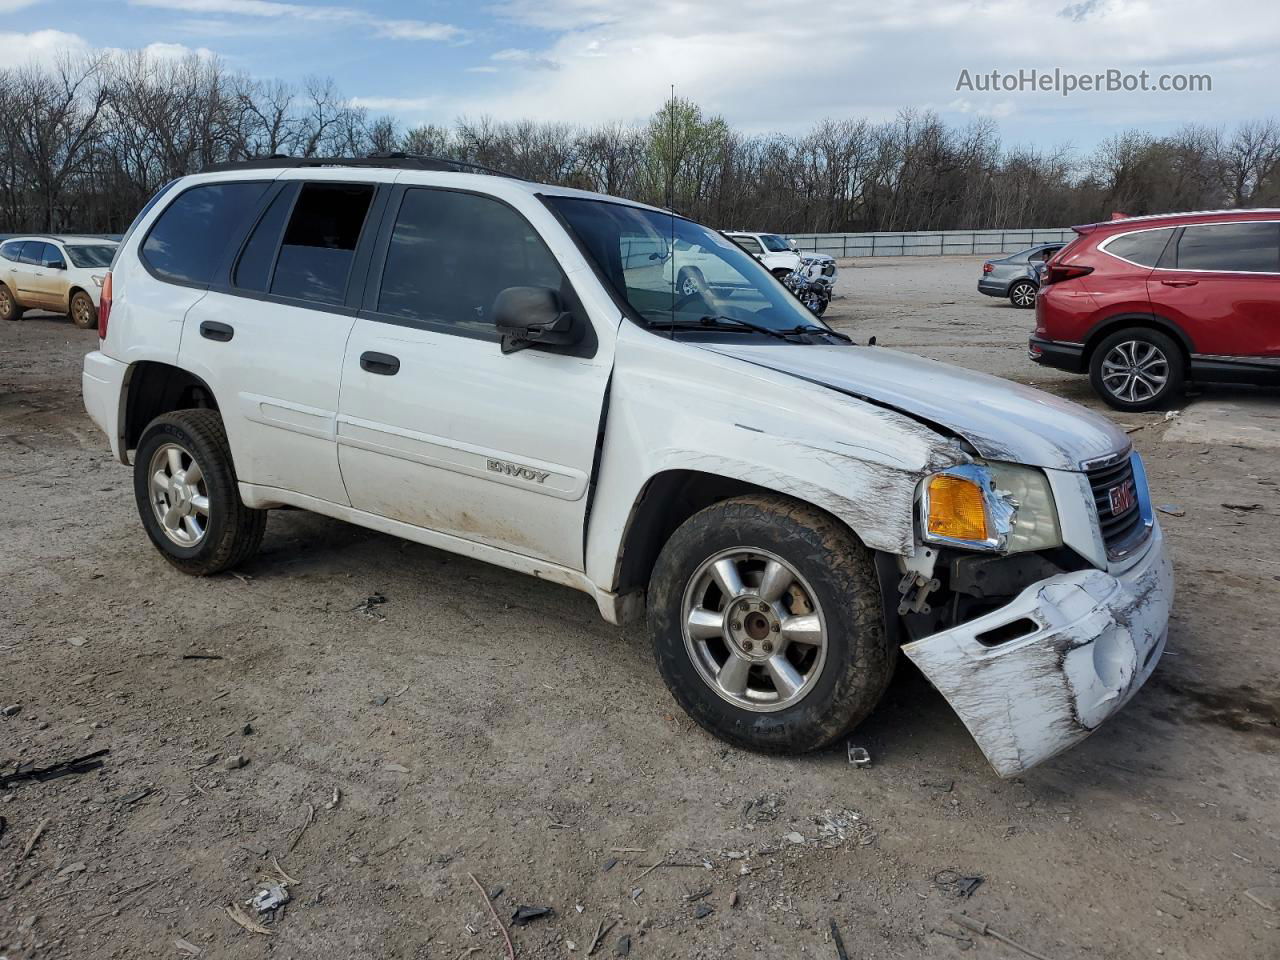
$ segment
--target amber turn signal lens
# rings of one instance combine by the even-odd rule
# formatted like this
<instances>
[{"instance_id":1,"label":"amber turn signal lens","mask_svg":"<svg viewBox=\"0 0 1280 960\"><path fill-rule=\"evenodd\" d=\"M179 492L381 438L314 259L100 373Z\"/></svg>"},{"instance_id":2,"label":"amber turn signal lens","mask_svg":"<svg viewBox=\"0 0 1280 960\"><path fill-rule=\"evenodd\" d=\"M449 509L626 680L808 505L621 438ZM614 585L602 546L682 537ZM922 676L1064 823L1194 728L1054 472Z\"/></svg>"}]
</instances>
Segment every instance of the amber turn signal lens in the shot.
<instances>
[{"instance_id":1,"label":"amber turn signal lens","mask_svg":"<svg viewBox=\"0 0 1280 960\"><path fill-rule=\"evenodd\" d=\"M961 540L981 542L989 540L983 494L978 485L964 478L944 474L932 477L929 483L928 534Z\"/></svg>"}]
</instances>

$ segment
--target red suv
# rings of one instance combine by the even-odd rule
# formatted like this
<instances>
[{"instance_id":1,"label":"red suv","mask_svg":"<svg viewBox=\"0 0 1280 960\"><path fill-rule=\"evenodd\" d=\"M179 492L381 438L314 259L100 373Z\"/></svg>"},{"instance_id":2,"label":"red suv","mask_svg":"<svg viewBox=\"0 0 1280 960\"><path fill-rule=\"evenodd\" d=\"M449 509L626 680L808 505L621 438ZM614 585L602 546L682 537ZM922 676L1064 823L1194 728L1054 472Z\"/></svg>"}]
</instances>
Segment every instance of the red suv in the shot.
<instances>
[{"instance_id":1,"label":"red suv","mask_svg":"<svg viewBox=\"0 0 1280 960\"><path fill-rule=\"evenodd\" d=\"M1028 346L1032 361L1078 373L1088 371L1095 390L1114 408L1132 411L1153 409L1177 399L1187 380L1280 384L1280 210L1268 209L1137 217L1075 227L1078 236L1049 262L1036 302L1036 328Z\"/></svg>"}]
</instances>

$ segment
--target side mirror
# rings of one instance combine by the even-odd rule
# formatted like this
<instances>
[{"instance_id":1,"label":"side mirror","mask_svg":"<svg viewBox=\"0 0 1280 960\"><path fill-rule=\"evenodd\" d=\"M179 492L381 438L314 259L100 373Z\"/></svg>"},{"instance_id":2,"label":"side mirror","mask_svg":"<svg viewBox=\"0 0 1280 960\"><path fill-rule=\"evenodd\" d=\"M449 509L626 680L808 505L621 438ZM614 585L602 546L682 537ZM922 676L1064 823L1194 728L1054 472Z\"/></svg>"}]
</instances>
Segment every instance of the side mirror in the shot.
<instances>
[{"instance_id":1,"label":"side mirror","mask_svg":"<svg viewBox=\"0 0 1280 960\"><path fill-rule=\"evenodd\" d=\"M793 251L798 251L798 246L797 241L793 239L789 239L788 243L790 247Z\"/></svg>"},{"instance_id":2,"label":"side mirror","mask_svg":"<svg viewBox=\"0 0 1280 960\"><path fill-rule=\"evenodd\" d=\"M520 286L506 288L500 292L494 302L493 313L496 327L501 337L501 350L505 354L537 345L552 346L569 346L579 341L582 332L573 315L564 309L557 291L546 287Z\"/></svg>"},{"instance_id":3,"label":"side mirror","mask_svg":"<svg viewBox=\"0 0 1280 960\"><path fill-rule=\"evenodd\" d=\"M46 268L58 270L66 270L66 265L65 261L60 260L44 264Z\"/></svg>"}]
</instances>

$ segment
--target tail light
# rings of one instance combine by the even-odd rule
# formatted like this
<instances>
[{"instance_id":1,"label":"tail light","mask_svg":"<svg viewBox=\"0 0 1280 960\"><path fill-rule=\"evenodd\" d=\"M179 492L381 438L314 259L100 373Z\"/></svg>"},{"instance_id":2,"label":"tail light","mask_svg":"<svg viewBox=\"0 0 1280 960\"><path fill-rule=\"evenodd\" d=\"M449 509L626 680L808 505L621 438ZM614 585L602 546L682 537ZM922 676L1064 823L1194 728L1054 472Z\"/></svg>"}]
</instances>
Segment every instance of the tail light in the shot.
<instances>
[{"instance_id":1,"label":"tail light","mask_svg":"<svg viewBox=\"0 0 1280 960\"><path fill-rule=\"evenodd\" d=\"M109 316L112 303L112 275L109 270L105 275L100 292L98 315L98 330L100 339L105 339L107 333Z\"/></svg>"},{"instance_id":2,"label":"tail light","mask_svg":"<svg viewBox=\"0 0 1280 960\"><path fill-rule=\"evenodd\" d=\"M993 272L994 268L993 264L990 262L985 262L983 266L983 275L989 274Z\"/></svg>"},{"instance_id":3,"label":"tail light","mask_svg":"<svg viewBox=\"0 0 1280 960\"><path fill-rule=\"evenodd\" d=\"M1049 263L1041 282L1043 286L1078 278L1083 277L1093 272L1093 267L1077 265L1064 265Z\"/></svg>"}]
</instances>

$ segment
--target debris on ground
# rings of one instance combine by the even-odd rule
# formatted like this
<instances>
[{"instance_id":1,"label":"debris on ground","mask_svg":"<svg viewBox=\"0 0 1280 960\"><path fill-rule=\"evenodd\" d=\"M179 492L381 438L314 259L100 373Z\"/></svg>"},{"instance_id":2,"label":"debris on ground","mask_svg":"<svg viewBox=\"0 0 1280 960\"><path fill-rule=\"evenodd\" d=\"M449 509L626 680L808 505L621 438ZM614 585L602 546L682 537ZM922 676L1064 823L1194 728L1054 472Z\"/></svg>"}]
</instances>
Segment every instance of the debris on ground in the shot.
<instances>
[{"instance_id":1,"label":"debris on ground","mask_svg":"<svg viewBox=\"0 0 1280 960\"><path fill-rule=\"evenodd\" d=\"M252 918L237 904L230 904L224 908L229 917L238 925L249 932L273 937L274 932Z\"/></svg>"},{"instance_id":2,"label":"debris on ground","mask_svg":"<svg viewBox=\"0 0 1280 960\"><path fill-rule=\"evenodd\" d=\"M831 937L836 949L838 960L850 960L839 930L835 920L831 919L829 922L829 930Z\"/></svg>"},{"instance_id":3,"label":"debris on ground","mask_svg":"<svg viewBox=\"0 0 1280 960\"><path fill-rule=\"evenodd\" d=\"M387 603L387 598L379 592L375 592L364 599L363 601L352 608L352 612L360 612L370 619L381 621L385 620L385 617L373 608Z\"/></svg>"},{"instance_id":4,"label":"debris on ground","mask_svg":"<svg viewBox=\"0 0 1280 960\"><path fill-rule=\"evenodd\" d=\"M385 763L382 768L388 772L401 773L409 773L410 769L402 764L394 763Z\"/></svg>"},{"instance_id":5,"label":"debris on ground","mask_svg":"<svg viewBox=\"0 0 1280 960\"><path fill-rule=\"evenodd\" d=\"M1185 509L1179 505L1175 504L1161 504L1156 506L1156 510L1161 513L1176 517L1181 517L1185 516Z\"/></svg>"},{"instance_id":6,"label":"debris on ground","mask_svg":"<svg viewBox=\"0 0 1280 960\"><path fill-rule=\"evenodd\" d=\"M587 957L593 955L603 941L603 939L616 925L618 921L616 919L610 920L606 923L606 919L602 919L599 924L586 952Z\"/></svg>"},{"instance_id":7,"label":"debris on ground","mask_svg":"<svg viewBox=\"0 0 1280 960\"><path fill-rule=\"evenodd\" d=\"M857 767L863 767L871 764L871 756L868 750L862 747L848 743L847 748L848 762Z\"/></svg>"},{"instance_id":8,"label":"debris on ground","mask_svg":"<svg viewBox=\"0 0 1280 960\"><path fill-rule=\"evenodd\" d=\"M935 874L933 878L934 884L949 894L964 899L971 897L978 887L985 881L985 877L978 875L965 875L953 869L944 869Z\"/></svg>"},{"instance_id":9,"label":"debris on ground","mask_svg":"<svg viewBox=\"0 0 1280 960\"><path fill-rule=\"evenodd\" d=\"M6 706L0 709L0 715L7 717L12 717L19 713L22 705L14 703Z\"/></svg>"},{"instance_id":10,"label":"debris on ground","mask_svg":"<svg viewBox=\"0 0 1280 960\"><path fill-rule=\"evenodd\" d=\"M258 913L272 913L280 907L289 902L290 898L286 883L274 883L265 886L246 903L256 909Z\"/></svg>"},{"instance_id":11,"label":"debris on ground","mask_svg":"<svg viewBox=\"0 0 1280 960\"><path fill-rule=\"evenodd\" d=\"M615 956L620 957L627 957L631 949L631 937L627 934L623 934L619 939L615 951Z\"/></svg>"},{"instance_id":12,"label":"debris on ground","mask_svg":"<svg viewBox=\"0 0 1280 960\"><path fill-rule=\"evenodd\" d=\"M1238 512L1251 512L1260 509L1263 505L1260 503L1224 503L1220 504L1227 509Z\"/></svg>"},{"instance_id":13,"label":"debris on ground","mask_svg":"<svg viewBox=\"0 0 1280 960\"><path fill-rule=\"evenodd\" d=\"M191 956L199 956L202 952L201 948L182 938L178 938L175 942L175 947L179 950Z\"/></svg>"},{"instance_id":14,"label":"debris on ground","mask_svg":"<svg viewBox=\"0 0 1280 960\"><path fill-rule=\"evenodd\" d=\"M1264 909L1271 911L1280 911L1280 887L1259 887L1247 889L1244 894L1248 899Z\"/></svg>"},{"instance_id":15,"label":"debris on ground","mask_svg":"<svg viewBox=\"0 0 1280 960\"><path fill-rule=\"evenodd\" d=\"M1051 959L1028 948L993 929L986 923L963 914L951 914L951 919L959 925L980 935L991 937L1036 960L1049 960Z\"/></svg>"},{"instance_id":16,"label":"debris on ground","mask_svg":"<svg viewBox=\"0 0 1280 960\"><path fill-rule=\"evenodd\" d=\"M19 863L27 858L44 832L49 822L49 818L45 817L37 825L32 835L24 846L17 859Z\"/></svg>"},{"instance_id":17,"label":"debris on ground","mask_svg":"<svg viewBox=\"0 0 1280 960\"><path fill-rule=\"evenodd\" d=\"M615 857L611 857L603 864L601 872L606 873L613 869L620 861Z\"/></svg>"},{"instance_id":18,"label":"debris on ground","mask_svg":"<svg viewBox=\"0 0 1280 960\"><path fill-rule=\"evenodd\" d=\"M553 908L540 906L519 905L513 913L511 918L512 926L523 926L537 919L550 916L554 914Z\"/></svg>"},{"instance_id":19,"label":"debris on ground","mask_svg":"<svg viewBox=\"0 0 1280 960\"><path fill-rule=\"evenodd\" d=\"M498 916L491 899L474 874L468 872L468 877L484 899L488 911L494 923L498 928L502 936L507 954L509 960L515 960L515 951L508 932ZM516 913L519 914L521 909L541 909L550 912L549 908L532 908L522 907L517 909Z\"/></svg>"},{"instance_id":20,"label":"debris on ground","mask_svg":"<svg viewBox=\"0 0 1280 960\"><path fill-rule=\"evenodd\" d=\"M790 843L796 845L800 845L804 844L805 840L804 836L798 832L793 831L786 834L783 838Z\"/></svg>"},{"instance_id":21,"label":"debris on ground","mask_svg":"<svg viewBox=\"0 0 1280 960\"><path fill-rule=\"evenodd\" d=\"M338 806L341 800L341 793L338 787L334 786L331 799L325 804L325 810L333 810Z\"/></svg>"},{"instance_id":22,"label":"debris on ground","mask_svg":"<svg viewBox=\"0 0 1280 960\"><path fill-rule=\"evenodd\" d=\"M222 655L200 654L188 654L182 656L182 660L198 660L217 661L225 659Z\"/></svg>"},{"instance_id":23,"label":"debris on ground","mask_svg":"<svg viewBox=\"0 0 1280 960\"><path fill-rule=\"evenodd\" d=\"M314 805L308 802L307 805L307 811L302 821L291 838L287 848L286 853L291 853L300 841L302 837L315 820L315 809Z\"/></svg>"},{"instance_id":24,"label":"debris on ground","mask_svg":"<svg viewBox=\"0 0 1280 960\"><path fill-rule=\"evenodd\" d=\"M951 792L954 786L954 780L930 780L922 781L921 785L934 790L945 793Z\"/></svg>"},{"instance_id":25,"label":"debris on ground","mask_svg":"<svg viewBox=\"0 0 1280 960\"><path fill-rule=\"evenodd\" d=\"M693 915L696 920L704 919L714 913L714 908L705 904L700 904L695 910Z\"/></svg>"},{"instance_id":26,"label":"debris on ground","mask_svg":"<svg viewBox=\"0 0 1280 960\"><path fill-rule=\"evenodd\" d=\"M749 801L743 807L743 818L750 824L775 821L778 817L785 800L775 795L766 794Z\"/></svg>"},{"instance_id":27,"label":"debris on ground","mask_svg":"<svg viewBox=\"0 0 1280 960\"><path fill-rule=\"evenodd\" d=\"M101 758L110 753L109 747L89 754L38 768L28 764L18 765L12 773L0 775L0 788L16 782L29 779L42 782L70 775L77 775L90 772L104 765Z\"/></svg>"},{"instance_id":28,"label":"debris on ground","mask_svg":"<svg viewBox=\"0 0 1280 960\"><path fill-rule=\"evenodd\" d=\"M230 771L242 768L247 764L247 760L243 755L236 754L227 757L223 762L224 769Z\"/></svg>"}]
</instances>

